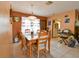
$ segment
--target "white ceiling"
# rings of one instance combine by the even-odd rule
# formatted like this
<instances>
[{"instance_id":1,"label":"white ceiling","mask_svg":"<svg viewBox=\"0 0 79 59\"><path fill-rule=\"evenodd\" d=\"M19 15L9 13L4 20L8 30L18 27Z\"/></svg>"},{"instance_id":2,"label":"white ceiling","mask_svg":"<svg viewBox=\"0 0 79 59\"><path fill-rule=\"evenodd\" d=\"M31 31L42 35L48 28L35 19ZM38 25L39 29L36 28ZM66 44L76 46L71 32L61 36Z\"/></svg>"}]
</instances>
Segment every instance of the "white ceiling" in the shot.
<instances>
[{"instance_id":1,"label":"white ceiling","mask_svg":"<svg viewBox=\"0 0 79 59\"><path fill-rule=\"evenodd\" d=\"M48 1L13 1L11 2L12 8L13 10L25 13L30 13L31 15L32 12L32 10L35 15L44 16L50 16L52 14L66 11L73 9L79 9L79 1L53 1L53 4L49 5L46 5L46 2ZM33 7L30 5L33 4Z\"/></svg>"}]
</instances>

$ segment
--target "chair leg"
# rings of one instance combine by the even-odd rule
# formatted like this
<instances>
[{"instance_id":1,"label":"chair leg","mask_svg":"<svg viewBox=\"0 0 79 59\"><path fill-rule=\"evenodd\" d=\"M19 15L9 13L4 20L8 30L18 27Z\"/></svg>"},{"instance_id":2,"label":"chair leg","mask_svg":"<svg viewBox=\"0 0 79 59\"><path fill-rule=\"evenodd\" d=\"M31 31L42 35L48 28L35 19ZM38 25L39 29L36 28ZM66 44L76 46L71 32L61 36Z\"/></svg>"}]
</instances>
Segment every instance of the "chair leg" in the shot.
<instances>
[{"instance_id":1,"label":"chair leg","mask_svg":"<svg viewBox=\"0 0 79 59\"><path fill-rule=\"evenodd\" d=\"M45 48L46 50L46 44L44 44Z\"/></svg>"},{"instance_id":2,"label":"chair leg","mask_svg":"<svg viewBox=\"0 0 79 59\"><path fill-rule=\"evenodd\" d=\"M47 57L46 45L47 44L44 44L45 48L45 57Z\"/></svg>"},{"instance_id":3,"label":"chair leg","mask_svg":"<svg viewBox=\"0 0 79 59\"><path fill-rule=\"evenodd\" d=\"M23 47L23 41L21 39L21 50Z\"/></svg>"},{"instance_id":4,"label":"chair leg","mask_svg":"<svg viewBox=\"0 0 79 59\"><path fill-rule=\"evenodd\" d=\"M38 45L37 52L37 56L39 59L39 47Z\"/></svg>"}]
</instances>

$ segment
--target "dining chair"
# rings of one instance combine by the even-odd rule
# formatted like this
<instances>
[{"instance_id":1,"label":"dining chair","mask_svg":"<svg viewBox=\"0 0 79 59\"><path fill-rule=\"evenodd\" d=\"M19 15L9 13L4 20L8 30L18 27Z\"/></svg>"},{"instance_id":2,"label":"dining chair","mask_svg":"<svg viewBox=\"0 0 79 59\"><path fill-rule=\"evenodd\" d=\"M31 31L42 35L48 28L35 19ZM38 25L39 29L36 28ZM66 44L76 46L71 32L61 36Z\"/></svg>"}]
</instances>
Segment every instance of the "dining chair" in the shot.
<instances>
[{"instance_id":1,"label":"dining chair","mask_svg":"<svg viewBox=\"0 0 79 59\"><path fill-rule=\"evenodd\" d=\"M25 37L21 31L20 33L19 31L18 36L20 43L21 41L20 46L22 50L24 55L28 55L29 57L29 52L28 54L29 50L28 43Z\"/></svg>"},{"instance_id":2,"label":"dining chair","mask_svg":"<svg viewBox=\"0 0 79 59\"><path fill-rule=\"evenodd\" d=\"M47 49L48 37L48 31L47 33L44 29L43 31L38 32L38 36L37 43L37 55L39 58L39 52L44 49L45 49L45 57L47 53L46 54ZM44 45L42 48L41 45Z\"/></svg>"},{"instance_id":3,"label":"dining chair","mask_svg":"<svg viewBox=\"0 0 79 59\"><path fill-rule=\"evenodd\" d=\"M26 40L22 32L19 32L18 35L19 40L21 43L21 49L23 49L26 45Z\"/></svg>"}]
</instances>

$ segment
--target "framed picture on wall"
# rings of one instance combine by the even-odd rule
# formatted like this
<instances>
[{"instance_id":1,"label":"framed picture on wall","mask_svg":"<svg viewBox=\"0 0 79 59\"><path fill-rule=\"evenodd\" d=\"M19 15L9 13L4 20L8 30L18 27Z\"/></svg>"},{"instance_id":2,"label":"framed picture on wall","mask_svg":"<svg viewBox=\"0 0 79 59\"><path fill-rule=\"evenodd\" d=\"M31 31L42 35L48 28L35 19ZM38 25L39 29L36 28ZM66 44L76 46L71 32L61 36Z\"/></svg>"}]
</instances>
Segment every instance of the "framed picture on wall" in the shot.
<instances>
[{"instance_id":1,"label":"framed picture on wall","mask_svg":"<svg viewBox=\"0 0 79 59\"><path fill-rule=\"evenodd\" d=\"M51 24L51 20L48 21L48 26L52 25Z\"/></svg>"},{"instance_id":2,"label":"framed picture on wall","mask_svg":"<svg viewBox=\"0 0 79 59\"><path fill-rule=\"evenodd\" d=\"M65 17L65 23L70 23L70 18L67 14Z\"/></svg>"},{"instance_id":3,"label":"framed picture on wall","mask_svg":"<svg viewBox=\"0 0 79 59\"><path fill-rule=\"evenodd\" d=\"M19 22L20 21L20 17L16 17L18 16L14 17L14 22Z\"/></svg>"}]
</instances>

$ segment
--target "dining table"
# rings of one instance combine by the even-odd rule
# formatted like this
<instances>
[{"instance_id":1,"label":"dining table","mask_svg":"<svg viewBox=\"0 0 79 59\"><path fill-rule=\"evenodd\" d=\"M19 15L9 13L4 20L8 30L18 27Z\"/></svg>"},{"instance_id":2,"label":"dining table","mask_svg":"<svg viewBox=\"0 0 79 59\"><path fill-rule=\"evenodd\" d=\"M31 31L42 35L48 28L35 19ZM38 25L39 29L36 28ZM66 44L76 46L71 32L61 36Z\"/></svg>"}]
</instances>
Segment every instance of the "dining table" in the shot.
<instances>
[{"instance_id":1,"label":"dining table","mask_svg":"<svg viewBox=\"0 0 79 59\"><path fill-rule=\"evenodd\" d=\"M24 34L25 37L28 42L29 46L29 57L32 57L32 53L33 55L32 50L32 44L36 43L38 39L38 35L37 34L33 35L29 34ZM44 38L47 37L48 39L48 51L50 54L50 40L49 35L45 35L47 36L40 36L40 38Z\"/></svg>"}]
</instances>

